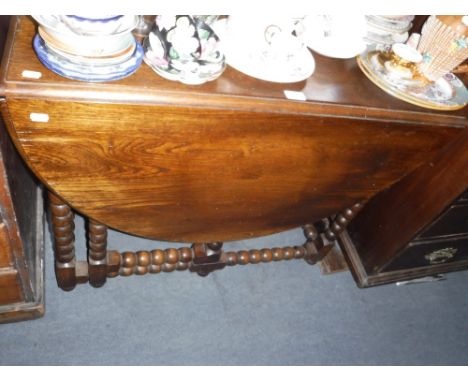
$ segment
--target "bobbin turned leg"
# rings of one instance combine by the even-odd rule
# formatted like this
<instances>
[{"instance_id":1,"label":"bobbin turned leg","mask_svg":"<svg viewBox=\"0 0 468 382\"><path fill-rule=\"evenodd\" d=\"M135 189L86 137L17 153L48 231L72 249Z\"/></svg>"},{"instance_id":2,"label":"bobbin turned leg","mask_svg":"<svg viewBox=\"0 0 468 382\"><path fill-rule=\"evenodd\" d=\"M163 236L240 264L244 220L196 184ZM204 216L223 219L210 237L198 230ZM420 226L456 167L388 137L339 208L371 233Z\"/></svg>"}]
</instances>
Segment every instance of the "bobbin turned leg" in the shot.
<instances>
[{"instance_id":1,"label":"bobbin turned leg","mask_svg":"<svg viewBox=\"0 0 468 382\"><path fill-rule=\"evenodd\" d=\"M363 207L364 203L356 203L351 207L346 209L342 212L337 215L334 220L330 225L325 231L325 236L328 240L332 241L336 240L338 235L345 229L350 222Z\"/></svg>"},{"instance_id":2,"label":"bobbin turned leg","mask_svg":"<svg viewBox=\"0 0 468 382\"><path fill-rule=\"evenodd\" d=\"M88 223L88 263L89 281L92 286L96 287L100 287L106 282L107 268L107 227L89 218Z\"/></svg>"},{"instance_id":3,"label":"bobbin turned leg","mask_svg":"<svg viewBox=\"0 0 468 382\"><path fill-rule=\"evenodd\" d=\"M75 269L76 264L74 242L74 215L70 207L60 198L51 192L48 192L49 206L51 215L52 227L54 238L55 272L58 285L61 289L68 291L73 290L77 283Z\"/></svg>"},{"instance_id":4,"label":"bobbin turned leg","mask_svg":"<svg viewBox=\"0 0 468 382\"><path fill-rule=\"evenodd\" d=\"M362 208L364 203L356 203L351 207L346 209L340 213L331 221L327 218L314 224L308 224L303 227L303 231L306 238L305 248L307 249L307 255L305 259L309 264L314 265L319 261L323 260L325 256L329 254L333 248L338 235L344 230L349 223Z\"/></svg>"}]
</instances>

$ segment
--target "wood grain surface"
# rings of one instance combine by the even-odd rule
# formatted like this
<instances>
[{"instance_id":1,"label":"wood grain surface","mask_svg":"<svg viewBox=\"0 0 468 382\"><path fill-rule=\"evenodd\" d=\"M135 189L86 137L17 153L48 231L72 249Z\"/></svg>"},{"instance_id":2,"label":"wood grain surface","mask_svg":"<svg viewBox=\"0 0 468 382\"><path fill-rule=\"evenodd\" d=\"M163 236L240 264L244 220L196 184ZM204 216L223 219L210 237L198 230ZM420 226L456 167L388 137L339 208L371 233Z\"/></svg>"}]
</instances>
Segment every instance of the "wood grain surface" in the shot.
<instances>
[{"instance_id":1,"label":"wood grain surface","mask_svg":"<svg viewBox=\"0 0 468 382\"><path fill-rule=\"evenodd\" d=\"M17 303L24 301L24 296L22 293L22 286L18 274L17 270L12 268L8 269L4 269L0 270L0 305L3 305Z\"/></svg>"},{"instance_id":2,"label":"wood grain surface","mask_svg":"<svg viewBox=\"0 0 468 382\"><path fill-rule=\"evenodd\" d=\"M8 108L14 129L11 133L19 148L34 171L48 186L79 211L116 229L158 239L207 242L229 240L269 233L304 224L332 214L369 197L392 184L425 160L462 130L453 128L395 124L362 120L266 113L180 107L84 103L18 99L8 99ZM31 122L30 112L49 114L49 123Z\"/></svg>"},{"instance_id":3,"label":"wood grain surface","mask_svg":"<svg viewBox=\"0 0 468 382\"><path fill-rule=\"evenodd\" d=\"M378 273L398 255L399 251L423 229L433 221L458 197L468 189L468 131L464 131L458 138L441 150L433 160L424 164L390 188L379 194L370 201L356 218L349 224L348 231L365 269L370 274Z\"/></svg>"},{"instance_id":4,"label":"wood grain surface","mask_svg":"<svg viewBox=\"0 0 468 382\"><path fill-rule=\"evenodd\" d=\"M133 76L112 83L94 84L68 80L44 69L30 46L36 27L29 17L21 17L12 24L3 67L2 84L9 105L4 117L11 121L9 129L17 147L37 176L54 192L78 210L98 222L129 233L164 240L208 242L232 240L271 233L298 226L328 216L365 199L389 186L432 157L435 152L457 136L467 123L464 111L450 113L429 111L405 103L385 94L369 82L357 67L354 60L335 60L317 57L317 70L308 80L295 84L274 84L253 79L230 68L216 81L199 86L189 86L162 79L144 64ZM284 90L302 91L306 96L307 102L286 100ZM24 69L39 71L43 75L39 80L24 79L21 74ZM48 114L49 122L43 123L30 121L30 113Z\"/></svg>"}]
</instances>

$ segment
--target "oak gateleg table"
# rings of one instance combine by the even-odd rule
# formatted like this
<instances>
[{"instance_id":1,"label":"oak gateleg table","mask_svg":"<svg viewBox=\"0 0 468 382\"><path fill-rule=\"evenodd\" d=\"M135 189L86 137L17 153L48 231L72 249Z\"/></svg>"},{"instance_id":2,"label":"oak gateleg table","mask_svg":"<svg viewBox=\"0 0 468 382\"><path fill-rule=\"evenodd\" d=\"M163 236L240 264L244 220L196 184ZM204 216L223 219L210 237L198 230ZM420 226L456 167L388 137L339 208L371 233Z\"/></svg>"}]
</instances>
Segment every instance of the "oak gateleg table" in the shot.
<instances>
[{"instance_id":1,"label":"oak gateleg table","mask_svg":"<svg viewBox=\"0 0 468 382\"><path fill-rule=\"evenodd\" d=\"M444 112L423 109L388 96L365 78L354 60L338 60L315 55L316 71L308 80L292 84L276 84L251 78L228 67L218 80L198 86L190 86L162 79L144 64L132 75L119 81L104 83L87 83L66 79L46 69L38 60L32 48L32 41L37 27L31 18L22 16L12 20L2 66L1 92L3 96L1 107L8 131L17 149L29 167L47 188L55 247L56 273L59 287L70 291L78 283L89 282L94 286L102 286L108 277L188 269L203 275L227 265L255 263L301 258L312 264L326 257L337 236L368 200L433 158L439 150L457 138L466 125L466 111ZM266 235L301 226L305 228L306 244L235 252L223 252L222 242ZM160 240L193 243L187 247L122 253L107 248L107 227L134 235ZM88 252L86 261L78 261L74 247L74 211L87 216ZM302 93L307 101L297 101L286 98L284 90ZM39 78L25 77L24 71L40 73Z\"/></svg>"}]
</instances>

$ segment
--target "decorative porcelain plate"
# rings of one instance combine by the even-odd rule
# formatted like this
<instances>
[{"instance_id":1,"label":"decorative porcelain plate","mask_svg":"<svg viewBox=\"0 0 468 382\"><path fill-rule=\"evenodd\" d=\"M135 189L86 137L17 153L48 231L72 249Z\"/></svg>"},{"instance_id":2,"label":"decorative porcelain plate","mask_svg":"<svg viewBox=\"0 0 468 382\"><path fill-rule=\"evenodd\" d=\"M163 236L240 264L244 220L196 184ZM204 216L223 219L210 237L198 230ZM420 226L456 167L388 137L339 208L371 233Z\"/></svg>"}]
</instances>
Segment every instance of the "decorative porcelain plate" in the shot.
<instances>
[{"instance_id":1,"label":"decorative porcelain plate","mask_svg":"<svg viewBox=\"0 0 468 382\"><path fill-rule=\"evenodd\" d=\"M292 56L287 62L282 60L270 59L256 52L244 55L241 49L234 49L234 54L227 55L227 63L235 69L249 76L262 80L279 83L290 83L299 82L305 80L311 76L315 69L315 61L310 51L305 46L304 49Z\"/></svg>"},{"instance_id":2,"label":"decorative porcelain plate","mask_svg":"<svg viewBox=\"0 0 468 382\"><path fill-rule=\"evenodd\" d=\"M227 64L239 71L251 77L266 81L278 83L293 83L305 80L311 76L315 70L315 61L310 51L304 46L288 57L281 58L262 50L249 47L247 42L235 36L229 29L227 19L217 20L213 27L222 42L222 49L225 53Z\"/></svg>"},{"instance_id":3,"label":"decorative porcelain plate","mask_svg":"<svg viewBox=\"0 0 468 382\"><path fill-rule=\"evenodd\" d=\"M384 52L372 48L357 57L357 61L360 68L367 77L376 85L386 92L400 99L415 105L436 110L456 110L464 108L468 102L468 91L461 80L454 75L450 73L436 81L425 85L419 79L413 79L403 78L396 74L398 72L390 70L388 55Z\"/></svg>"},{"instance_id":4,"label":"decorative porcelain plate","mask_svg":"<svg viewBox=\"0 0 468 382\"><path fill-rule=\"evenodd\" d=\"M367 26L365 17L361 15L354 16L344 15L310 15L305 17L304 23L305 27L304 35L304 39L308 47L314 51L324 56L345 59L355 57L363 52L368 47L364 40L367 30Z\"/></svg>"},{"instance_id":5,"label":"decorative porcelain plate","mask_svg":"<svg viewBox=\"0 0 468 382\"><path fill-rule=\"evenodd\" d=\"M245 48L234 43L228 43L226 49L226 60L228 64L235 69L249 76L262 80L279 83L293 83L305 80L311 76L315 69L315 61L310 51L305 47L286 59L278 59L273 56L269 56L260 51L248 51Z\"/></svg>"},{"instance_id":6,"label":"decorative porcelain plate","mask_svg":"<svg viewBox=\"0 0 468 382\"><path fill-rule=\"evenodd\" d=\"M82 64L73 62L49 49L42 38L38 35L36 35L33 42L34 49L39 59L43 65L52 71L62 76L67 78L89 82L101 82L121 79L130 75L136 71L141 64L143 57L143 49L138 43L134 52L130 58L124 62L117 64L97 66L90 64Z\"/></svg>"}]
</instances>

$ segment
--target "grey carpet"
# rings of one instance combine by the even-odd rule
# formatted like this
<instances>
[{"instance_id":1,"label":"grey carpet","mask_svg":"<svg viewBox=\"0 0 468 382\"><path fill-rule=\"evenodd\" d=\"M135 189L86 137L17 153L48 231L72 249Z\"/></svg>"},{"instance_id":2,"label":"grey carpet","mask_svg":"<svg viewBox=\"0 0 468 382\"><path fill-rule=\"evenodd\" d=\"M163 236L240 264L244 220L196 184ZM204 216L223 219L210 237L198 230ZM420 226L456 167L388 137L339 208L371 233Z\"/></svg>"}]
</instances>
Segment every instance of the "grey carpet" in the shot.
<instances>
[{"instance_id":1,"label":"grey carpet","mask_svg":"<svg viewBox=\"0 0 468 382\"><path fill-rule=\"evenodd\" d=\"M389 285L359 290L348 272L327 276L321 275L318 266L311 267L301 260L227 268L203 278L187 271L162 274L110 279L104 287L97 289L82 284L69 294L57 288L53 273L50 237L46 233L46 315L43 319L0 326L0 365L468 365L468 271L448 274L446 281L404 286ZM260 239L232 243L228 246L236 249L301 243L303 239L300 229ZM110 231L110 247L131 250L169 246L169 243L149 242ZM82 220L78 220L78 254L82 259L84 253Z\"/></svg>"}]
</instances>

